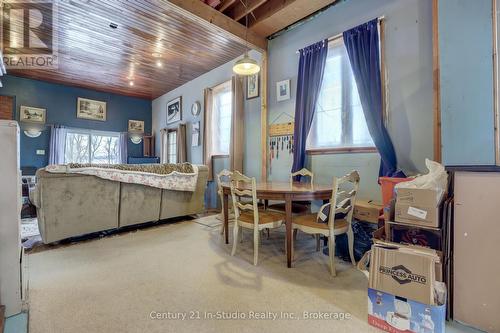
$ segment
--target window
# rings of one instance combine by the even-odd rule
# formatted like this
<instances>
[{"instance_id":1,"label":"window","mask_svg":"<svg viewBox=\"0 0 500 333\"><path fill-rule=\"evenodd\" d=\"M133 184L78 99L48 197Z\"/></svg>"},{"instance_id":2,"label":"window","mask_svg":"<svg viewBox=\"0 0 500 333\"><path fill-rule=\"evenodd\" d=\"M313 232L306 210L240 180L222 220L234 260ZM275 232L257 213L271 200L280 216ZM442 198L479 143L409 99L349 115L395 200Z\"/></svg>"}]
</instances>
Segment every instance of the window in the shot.
<instances>
[{"instance_id":1,"label":"window","mask_svg":"<svg viewBox=\"0 0 500 333\"><path fill-rule=\"evenodd\" d=\"M67 132L65 142L65 163L82 163L105 164L115 164L119 163L120 147L119 133L109 132L104 132L79 129L69 129Z\"/></svg>"},{"instance_id":2,"label":"window","mask_svg":"<svg viewBox=\"0 0 500 333\"><path fill-rule=\"evenodd\" d=\"M231 80L224 83L213 88L212 121L212 151L213 155L229 155L231 131L232 109L232 99Z\"/></svg>"},{"instance_id":3,"label":"window","mask_svg":"<svg viewBox=\"0 0 500 333\"><path fill-rule=\"evenodd\" d=\"M330 149L352 151L360 148L374 150L374 143L368 131L357 88L350 64L347 52L342 39L338 39L329 43L329 48L326 63L324 77L311 130L308 136L307 147L309 151Z\"/></svg>"},{"instance_id":4,"label":"window","mask_svg":"<svg viewBox=\"0 0 500 333\"><path fill-rule=\"evenodd\" d=\"M170 130L167 134L167 141L168 145L167 150L167 163L171 163L173 164L177 163L177 131L175 130Z\"/></svg>"}]
</instances>

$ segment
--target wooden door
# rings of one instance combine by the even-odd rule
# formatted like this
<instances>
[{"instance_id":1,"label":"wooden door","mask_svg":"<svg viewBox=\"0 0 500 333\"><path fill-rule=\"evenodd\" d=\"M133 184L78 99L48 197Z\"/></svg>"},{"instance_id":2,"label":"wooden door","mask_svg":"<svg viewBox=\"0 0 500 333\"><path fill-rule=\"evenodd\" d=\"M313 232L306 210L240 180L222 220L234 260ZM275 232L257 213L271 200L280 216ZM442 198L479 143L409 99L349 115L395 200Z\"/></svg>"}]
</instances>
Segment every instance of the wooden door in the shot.
<instances>
[{"instance_id":1,"label":"wooden door","mask_svg":"<svg viewBox=\"0 0 500 333\"><path fill-rule=\"evenodd\" d=\"M154 136L144 136L143 139L143 155L146 157L151 157L155 156L154 140Z\"/></svg>"},{"instance_id":2,"label":"wooden door","mask_svg":"<svg viewBox=\"0 0 500 333\"><path fill-rule=\"evenodd\" d=\"M15 119L14 118L14 97L10 96L0 96L0 119L11 120Z\"/></svg>"}]
</instances>

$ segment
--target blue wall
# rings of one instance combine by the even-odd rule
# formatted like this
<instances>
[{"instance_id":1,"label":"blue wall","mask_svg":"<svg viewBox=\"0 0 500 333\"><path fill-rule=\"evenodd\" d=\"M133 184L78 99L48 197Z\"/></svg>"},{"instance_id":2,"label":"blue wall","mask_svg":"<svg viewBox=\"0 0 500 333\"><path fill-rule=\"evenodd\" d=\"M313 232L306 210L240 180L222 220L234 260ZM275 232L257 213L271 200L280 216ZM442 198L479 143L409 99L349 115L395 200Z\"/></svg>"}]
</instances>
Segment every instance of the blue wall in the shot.
<instances>
[{"instance_id":1,"label":"blue wall","mask_svg":"<svg viewBox=\"0 0 500 333\"><path fill-rule=\"evenodd\" d=\"M396 150L399 167L409 174L426 172L425 158L433 159L433 129L432 42L432 0L358 0L343 2L331 7L315 18L283 34L269 42L269 93L268 111L270 123L283 112L293 116L295 108L295 95L297 84L298 59L297 50L325 38L337 35L346 30L380 16L385 16L385 56L387 84L387 126ZM331 183L333 176L340 176L354 169L361 174L360 198L380 200L380 189L377 182L380 159L379 153L348 153L345 154L309 155L308 166L315 174L315 180L326 184ZM269 175L270 180L288 180L293 155L282 154L279 159L273 159ZM276 102L276 82L291 78L291 100Z\"/></svg>"},{"instance_id":2,"label":"blue wall","mask_svg":"<svg viewBox=\"0 0 500 333\"><path fill-rule=\"evenodd\" d=\"M145 120L145 133L151 133L151 100L140 99L57 84L11 76L2 77L3 88L0 88L0 95L15 96L15 119L19 119L19 109L21 105L45 108L47 112L46 125L57 124L71 127L107 131L126 132L128 128L128 119ZM21 148L20 159L21 167L34 167L38 168L46 166L48 162L50 130L48 126L39 138L30 138L22 133L20 142ZM93 99L107 102L107 118L105 122L81 119L76 117L77 97ZM128 156L142 156L142 144L135 145L128 140ZM35 155L38 149L45 149L45 155Z\"/></svg>"},{"instance_id":3,"label":"blue wall","mask_svg":"<svg viewBox=\"0 0 500 333\"><path fill-rule=\"evenodd\" d=\"M448 165L495 165L495 158L493 68L492 55L493 51L492 0L440 0L439 5L439 31L441 98L442 154L443 164Z\"/></svg>"}]
</instances>

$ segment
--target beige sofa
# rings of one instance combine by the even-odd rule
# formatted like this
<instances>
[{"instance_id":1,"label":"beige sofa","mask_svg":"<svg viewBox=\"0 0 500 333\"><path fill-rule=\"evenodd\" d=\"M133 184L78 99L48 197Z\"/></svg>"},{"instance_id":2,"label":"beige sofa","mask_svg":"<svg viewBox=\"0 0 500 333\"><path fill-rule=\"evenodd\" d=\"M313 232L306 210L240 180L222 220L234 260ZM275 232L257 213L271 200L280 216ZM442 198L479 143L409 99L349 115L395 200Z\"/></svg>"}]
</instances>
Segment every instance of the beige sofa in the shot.
<instances>
[{"instance_id":1,"label":"beige sofa","mask_svg":"<svg viewBox=\"0 0 500 333\"><path fill-rule=\"evenodd\" d=\"M140 185L123 183L106 180L93 176L74 174L64 174L50 173L41 168L37 172L37 185L30 195L31 200L37 208L38 223L43 243L49 243L76 236L148 222L204 212L204 195L207 182L208 170L206 166L198 166L199 174L195 192L189 192L166 190Z\"/></svg>"}]
</instances>

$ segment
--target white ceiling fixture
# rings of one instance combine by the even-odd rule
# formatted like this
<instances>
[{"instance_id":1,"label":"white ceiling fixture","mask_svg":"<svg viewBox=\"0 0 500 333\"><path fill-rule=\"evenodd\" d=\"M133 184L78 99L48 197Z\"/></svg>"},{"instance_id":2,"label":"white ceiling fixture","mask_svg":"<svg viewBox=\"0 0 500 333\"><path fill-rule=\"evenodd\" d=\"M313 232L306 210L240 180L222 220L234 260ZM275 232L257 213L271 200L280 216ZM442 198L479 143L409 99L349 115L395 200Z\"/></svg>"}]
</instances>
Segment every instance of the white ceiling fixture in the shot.
<instances>
[{"instance_id":1,"label":"white ceiling fixture","mask_svg":"<svg viewBox=\"0 0 500 333\"><path fill-rule=\"evenodd\" d=\"M247 50L243 58L235 62L233 68L233 72L238 75L247 76L256 74L260 72L260 67L257 61L251 58L248 53L248 12L245 16L245 23L246 28L245 37L245 41ZM246 0L244 6L248 9L248 0Z\"/></svg>"}]
</instances>

